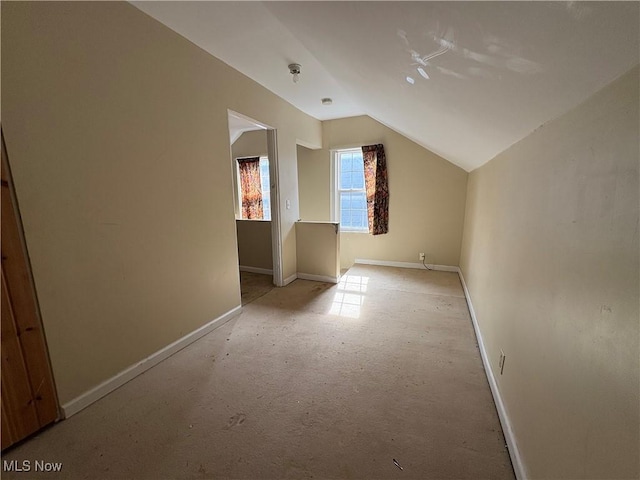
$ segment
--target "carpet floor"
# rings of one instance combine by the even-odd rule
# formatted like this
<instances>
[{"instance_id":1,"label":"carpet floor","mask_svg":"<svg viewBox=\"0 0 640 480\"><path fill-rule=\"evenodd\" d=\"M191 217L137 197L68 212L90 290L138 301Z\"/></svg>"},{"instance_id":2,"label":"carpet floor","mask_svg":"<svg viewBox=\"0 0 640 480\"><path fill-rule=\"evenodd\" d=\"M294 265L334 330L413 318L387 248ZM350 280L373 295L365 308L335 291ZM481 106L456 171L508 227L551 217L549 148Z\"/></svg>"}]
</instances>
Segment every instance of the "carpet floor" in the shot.
<instances>
[{"instance_id":1,"label":"carpet floor","mask_svg":"<svg viewBox=\"0 0 640 480\"><path fill-rule=\"evenodd\" d=\"M243 306L249 304L267 293L275 287L273 283L273 276L269 275L240 271L241 295L241 302Z\"/></svg>"},{"instance_id":2,"label":"carpet floor","mask_svg":"<svg viewBox=\"0 0 640 480\"><path fill-rule=\"evenodd\" d=\"M92 479L205 479L221 478L448 479L514 479L513 472L479 353L458 275L453 273L357 265L347 271L338 285L299 280L283 288L276 288L245 306L242 314L74 416L55 425L2 455L2 461L31 461L30 473L3 472L3 478ZM34 461L63 462L60 474L33 472Z\"/></svg>"}]
</instances>

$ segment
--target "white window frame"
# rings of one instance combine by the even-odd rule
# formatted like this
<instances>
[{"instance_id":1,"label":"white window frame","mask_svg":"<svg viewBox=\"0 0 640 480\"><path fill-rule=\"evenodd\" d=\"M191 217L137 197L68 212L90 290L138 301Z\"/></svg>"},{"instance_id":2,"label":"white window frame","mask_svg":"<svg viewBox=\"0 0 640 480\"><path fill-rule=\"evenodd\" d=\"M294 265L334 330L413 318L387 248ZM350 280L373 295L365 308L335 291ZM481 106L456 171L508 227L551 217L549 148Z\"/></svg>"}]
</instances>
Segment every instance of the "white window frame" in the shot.
<instances>
[{"instance_id":1,"label":"white window frame","mask_svg":"<svg viewBox=\"0 0 640 480\"><path fill-rule=\"evenodd\" d=\"M368 224L364 228L343 227L340 221L340 192L357 192L361 191L364 192L366 200L366 185L361 189L339 190L340 168L340 163L339 159L341 153L346 153L355 152L362 153L361 147L351 147L331 150L332 157L331 168L331 176L332 180L331 191L331 221L340 223L340 232L357 233L369 233Z\"/></svg>"},{"instance_id":2,"label":"white window frame","mask_svg":"<svg viewBox=\"0 0 640 480\"><path fill-rule=\"evenodd\" d=\"M237 195L238 205L238 218L242 220L253 221L271 221L273 217L273 205L271 201L272 197L271 193L272 187L272 183L271 178L272 174L271 169L271 163L268 156L263 155L259 157L260 166L259 164L261 179L261 186L262 184L262 162L265 161L269 163L269 189L270 207L269 211L270 215L270 219L247 219L242 216L243 211L242 208L242 190L241 185L239 164L238 160L246 157L237 157L235 162L236 172ZM265 195L263 190L263 200Z\"/></svg>"}]
</instances>

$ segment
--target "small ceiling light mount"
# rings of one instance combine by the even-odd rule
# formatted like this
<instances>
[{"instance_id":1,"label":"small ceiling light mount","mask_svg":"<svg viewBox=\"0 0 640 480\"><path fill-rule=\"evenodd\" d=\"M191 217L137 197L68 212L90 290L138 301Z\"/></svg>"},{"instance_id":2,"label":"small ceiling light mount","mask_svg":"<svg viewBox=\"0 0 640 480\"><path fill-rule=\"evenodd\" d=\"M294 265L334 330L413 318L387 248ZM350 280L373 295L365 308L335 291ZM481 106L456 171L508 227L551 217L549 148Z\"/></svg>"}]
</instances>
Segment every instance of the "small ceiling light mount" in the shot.
<instances>
[{"instance_id":1,"label":"small ceiling light mount","mask_svg":"<svg viewBox=\"0 0 640 480\"><path fill-rule=\"evenodd\" d=\"M293 82L297 84L299 80L299 76L301 72L301 65L296 63L293 63L288 65L289 70L293 77Z\"/></svg>"},{"instance_id":2,"label":"small ceiling light mount","mask_svg":"<svg viewBox=\"0 0 640 480\"><path fill-rule=\"evenodd\" d=\"M322 98L321 101L322 105L323 105L327 106L332 104L333 103L332 99L327 97L328 98Z\"/></svg>"}]
</instances>

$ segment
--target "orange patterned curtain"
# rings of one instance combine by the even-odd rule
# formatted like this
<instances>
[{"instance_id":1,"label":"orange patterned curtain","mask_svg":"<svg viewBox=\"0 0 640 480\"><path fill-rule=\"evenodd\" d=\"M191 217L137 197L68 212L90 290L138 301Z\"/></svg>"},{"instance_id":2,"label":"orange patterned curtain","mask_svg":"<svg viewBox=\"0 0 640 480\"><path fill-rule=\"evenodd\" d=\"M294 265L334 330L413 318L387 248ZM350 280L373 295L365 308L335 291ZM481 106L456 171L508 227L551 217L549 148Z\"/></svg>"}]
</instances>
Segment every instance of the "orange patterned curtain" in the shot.
<instances>
[{"instance_id":1,"label":"orange patterned curtain","mask_svg":"<svg viewBox=\"0 0 640 480\"><path fill-rule=\"evenodd\" d=\"M240 175L240 183L242 203L242 219L263 219L262 189L261 189L259 157L252 158L241 158L237 159Z\"/></svg>"},{"instance_id":2,"label":"orange patterned curtain","mask_svg":"<svg viewBox=\"0 0 640 480\"><path fill-rule=\"evenodd\" d=\"M388 231L389 192L385 152L382 144L362 146L365 180L365 185L367 200L368 221L369 231L372 235L386 234Z\"/></svg>"}]
</instances>

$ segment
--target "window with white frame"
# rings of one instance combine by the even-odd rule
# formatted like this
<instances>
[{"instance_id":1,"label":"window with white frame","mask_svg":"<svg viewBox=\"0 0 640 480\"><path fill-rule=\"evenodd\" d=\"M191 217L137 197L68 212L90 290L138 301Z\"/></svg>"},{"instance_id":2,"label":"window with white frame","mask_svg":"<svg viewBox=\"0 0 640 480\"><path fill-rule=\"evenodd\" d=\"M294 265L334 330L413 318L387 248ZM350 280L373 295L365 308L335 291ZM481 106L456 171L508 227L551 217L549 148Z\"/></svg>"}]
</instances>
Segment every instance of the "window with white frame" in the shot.
<instances>
[{"instance_id":1,"label":"window with white frame","mask_svg":"<svg viewBox=\"0 0 640 480\"><path fill-rule=\"evenodd\" d=\"M269 165L269 161L267 157L260 157L260 164L261 186L262 193L263 211L263 220L271 220L270 187Z\"/></svg>"},{"instance_id":2,"label":"window with white frame","mask_svg":"<svg viewBox=\"0 0 640 480\"><path fill-rule=\"evenodd\" d=\"M265 156L261 156L259 160L259 168L262 199L263 211L263 218L258 220L271 220L271 209L270 186L269 159ZM238 189L238 200L240 207L240 218L245 219L243 215L242 204L243 203L240 171L236 161L236 174Z\"/></svg>"},{"instance_id":3,"label":"window with white frame","mask_svg":"<svg viewBox=\"0 0 640 480\"><path fill-rule=\"evenodd\" d=\"M340 231L368 232L367 207L362 150L358 148L352 149L334 150L333 155L334 185L333 194L333 220L340 222Z\"/></svg>"}]
</instances>

